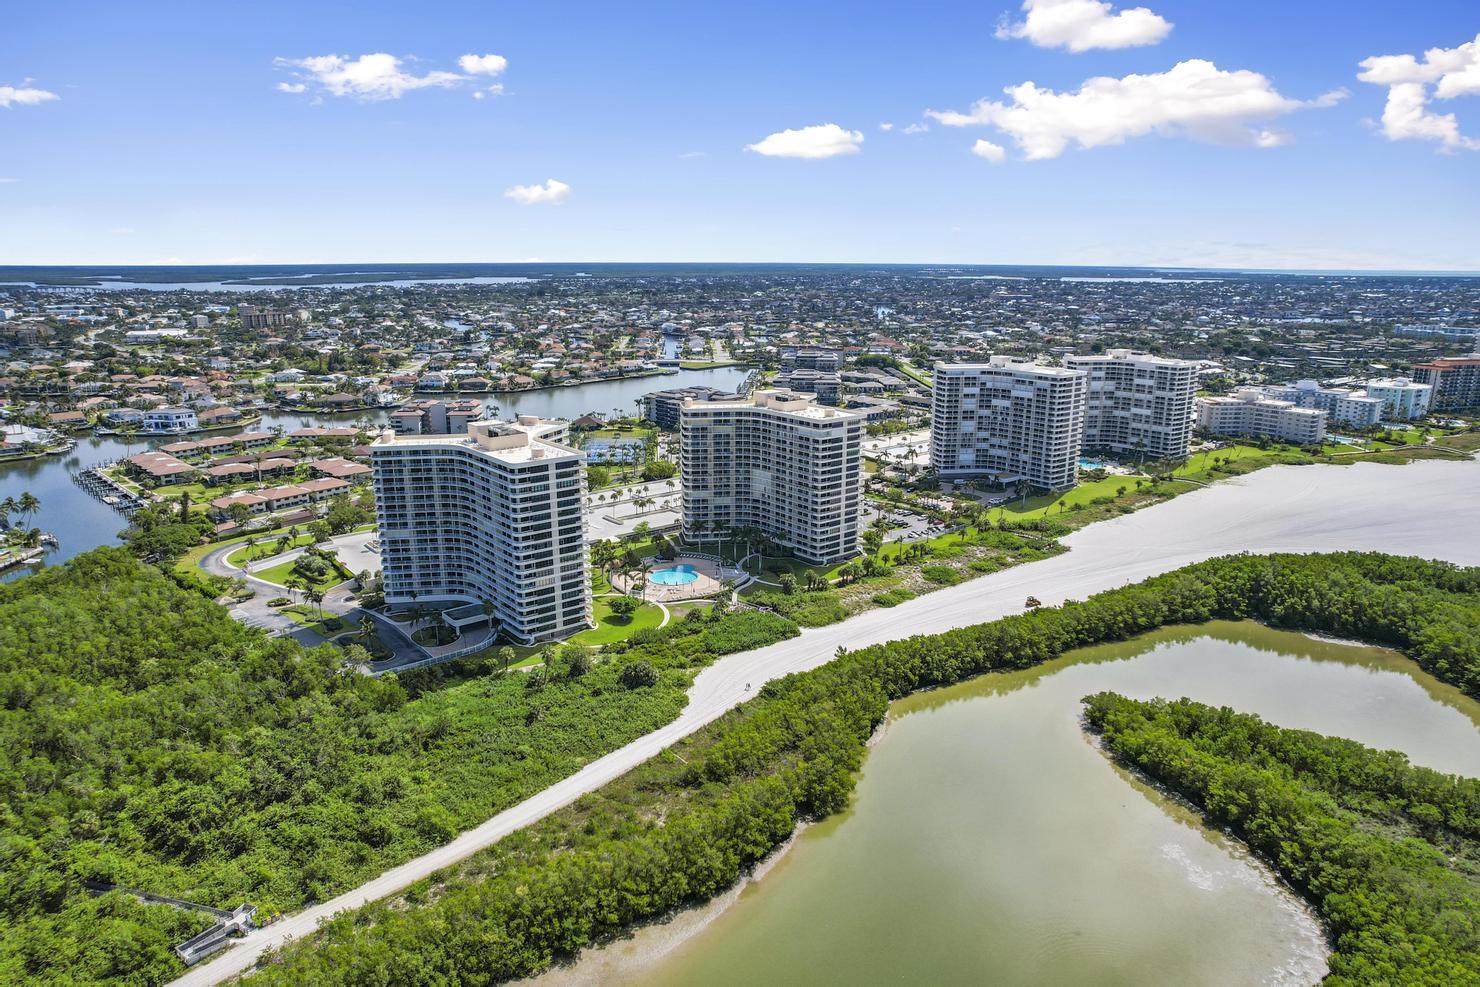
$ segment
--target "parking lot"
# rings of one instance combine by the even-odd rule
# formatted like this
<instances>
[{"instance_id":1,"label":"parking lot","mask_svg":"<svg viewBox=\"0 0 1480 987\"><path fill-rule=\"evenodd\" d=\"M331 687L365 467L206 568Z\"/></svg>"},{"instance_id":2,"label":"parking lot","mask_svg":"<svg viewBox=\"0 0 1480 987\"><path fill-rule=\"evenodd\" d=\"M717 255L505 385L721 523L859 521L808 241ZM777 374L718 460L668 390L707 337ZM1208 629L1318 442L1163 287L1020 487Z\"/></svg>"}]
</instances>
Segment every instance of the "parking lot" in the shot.
<instances>
[{"instance_id":1,"label":"parking lot","mask_svg":"<svg viewBox=\"0 0 1480 987\"><path fill-rule=\"evenodd\" d=\"M883 507L867 501L860 513L864 528L871 525L877 517L883 516L892 525L886 536L886 542L900 541L911 542L934 536L944 530L944 526L936 524L932 519L909 510L891 506Z\"/></svg>"}]
</instances>

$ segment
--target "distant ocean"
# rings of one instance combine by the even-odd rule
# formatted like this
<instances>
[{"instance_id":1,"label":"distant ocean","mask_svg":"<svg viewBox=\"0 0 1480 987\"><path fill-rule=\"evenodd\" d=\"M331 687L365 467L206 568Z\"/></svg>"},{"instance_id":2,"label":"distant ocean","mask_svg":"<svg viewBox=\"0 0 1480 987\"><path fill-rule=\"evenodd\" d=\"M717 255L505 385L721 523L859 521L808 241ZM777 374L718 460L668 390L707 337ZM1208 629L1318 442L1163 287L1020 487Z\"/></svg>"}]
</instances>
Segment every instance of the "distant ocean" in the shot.
<instances>
[{"instance_id":1,"label":"distant ocean","mask_svg":"<svg viewBox=\"0 0 1480 987\"><path fill-rule=\"evenodd\" d=\"M603 279L774 277L856 276L947 279L1057 279L1079 281L1167 282L1240 279L1275 280L1294 277L1413 279L1444 278L1480 278L1480 272L1320 270L1240 270L1151 267L1095 267L1028 265L859 264L700 263L348 264L326 265L82 266L0 266L0 285L103 288L108 287L244 291L298 287L396 286L444 282L450 284L511 284L576 277Z\"/></svg>"}]
</instances>

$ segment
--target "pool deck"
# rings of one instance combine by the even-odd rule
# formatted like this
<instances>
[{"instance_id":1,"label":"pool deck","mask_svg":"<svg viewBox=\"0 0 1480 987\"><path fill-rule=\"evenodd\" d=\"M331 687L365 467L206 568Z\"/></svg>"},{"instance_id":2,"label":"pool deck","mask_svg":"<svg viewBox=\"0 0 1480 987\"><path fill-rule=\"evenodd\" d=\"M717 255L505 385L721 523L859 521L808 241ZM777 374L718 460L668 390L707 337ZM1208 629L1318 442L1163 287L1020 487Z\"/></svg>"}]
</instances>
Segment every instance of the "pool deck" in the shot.
<instances>
[{"instance_id":1,"label":"pool deck","mask_svg":"<svg viewBox=\"0 0 1480 987\"><path fill-rule=\"evenodd\" d=\"M641 597L644 601L665 604L709 597L721 592L725 578L736 580L744 577L741 570L722 565L714 560L682 556L674 560L655 562L648 570L649 575ZM693 569L696 577L693 581L676 585L667 585L651 581L651 573L686 565ZM614 588L624 592L630 590L630 584L624 576L618 575L613 577Z\"/></svg>"}]
</instances>

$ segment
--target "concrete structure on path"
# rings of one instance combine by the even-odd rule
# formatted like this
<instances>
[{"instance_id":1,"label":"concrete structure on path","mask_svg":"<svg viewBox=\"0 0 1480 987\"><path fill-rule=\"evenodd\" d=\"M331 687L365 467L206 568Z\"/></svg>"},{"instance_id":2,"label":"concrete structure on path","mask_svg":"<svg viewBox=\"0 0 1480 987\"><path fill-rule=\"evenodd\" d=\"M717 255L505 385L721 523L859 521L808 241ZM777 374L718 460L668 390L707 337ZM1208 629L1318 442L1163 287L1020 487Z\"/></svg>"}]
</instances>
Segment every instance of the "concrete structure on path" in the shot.
<instances>
[{"instance_id":1,"label":"concrete structure on path","mask_svg":"<svg viewBox=\"0 0 1480 987\"><path fill-rule=\"evenodd\" d=\"M544 422L528 416L516 422L474 422L462 435L399 435L388 429L370 446L386 601L393 604L449 603L491 605L493 618L508 636L523 643L561 639L591 626L592 612L584 512L586 488L584 453L541 437Z\"/></svg>"},{"instance_id":2,"label":"concrete structure on path","mask_svg":"<svg viewBox=\"0 0 1480 987\"><path fill-rule=\"evenodd\" d=\"M936 365L933 392L931 464L942 479L985 478L1004 483L1020 483L1054 492L1074 487L1085 429L1089 374L1082 370L1047 366L1004 356L993 356L988 363Z\"/></svg>"},{"instance_id":3,"label":"concrete structure on path","mask_svg":"<svg viewBox=\"0 0 1480 987\"><path fill-rule=\"evenodd\" d=\"M864 416L819 404L792 392L764 390L743 401L685 401L681 411L683 536L690 543L722 539L737 528L758 528L807 563L828 564L856 555L859 549Z\"/></svg>"}]
</instances>

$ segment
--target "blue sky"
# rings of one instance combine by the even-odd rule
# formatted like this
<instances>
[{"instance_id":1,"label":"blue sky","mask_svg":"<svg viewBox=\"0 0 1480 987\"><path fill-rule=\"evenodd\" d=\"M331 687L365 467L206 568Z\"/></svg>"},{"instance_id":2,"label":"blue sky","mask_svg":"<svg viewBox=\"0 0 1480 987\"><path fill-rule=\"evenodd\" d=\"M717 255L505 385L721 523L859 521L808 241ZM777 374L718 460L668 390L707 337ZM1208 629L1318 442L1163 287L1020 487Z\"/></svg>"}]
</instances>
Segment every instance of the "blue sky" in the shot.
<instances>
[{"instance_id":1,"label":"blue sky","mask_svg":"<svg viewBox=\"0 0 1480 987\"><path fill-rule=\"evenodd\" d=\"M0 53L0 263L331 263L357 261L677 260L1119 264L1480 270L1480 9L1473 1L1214 0L1043 0L965 3L273 3L57 3L9 8Z\"/></svg>"}]
</instances>

